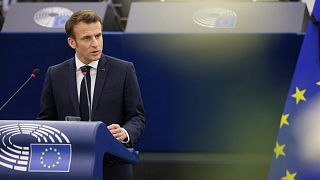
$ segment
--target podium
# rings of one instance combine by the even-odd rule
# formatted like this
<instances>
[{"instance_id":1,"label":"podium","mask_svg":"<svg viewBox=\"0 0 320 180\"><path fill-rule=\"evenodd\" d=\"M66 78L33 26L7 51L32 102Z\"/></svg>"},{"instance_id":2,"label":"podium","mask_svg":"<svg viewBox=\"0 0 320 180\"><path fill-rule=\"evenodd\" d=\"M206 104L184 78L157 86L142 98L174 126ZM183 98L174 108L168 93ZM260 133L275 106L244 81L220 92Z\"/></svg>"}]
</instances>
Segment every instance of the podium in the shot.
<instances>
[{"instance_id":1,"label":"podium","mask_svg":"<svg viewBox=\"0 0 320 180\"><path fill-rule=\"evenodd\" d=\"M55 121L31 121L9 120L0 120L0 177L7 179L17 180L21 179L44 180L99 180L103 178L103 159L107 159L111 163L117 164L130 163L134 164L138 162L138 156L135 151L128 149L112 136L103 122L77 122Z\"/></svg>"}]
</instances>

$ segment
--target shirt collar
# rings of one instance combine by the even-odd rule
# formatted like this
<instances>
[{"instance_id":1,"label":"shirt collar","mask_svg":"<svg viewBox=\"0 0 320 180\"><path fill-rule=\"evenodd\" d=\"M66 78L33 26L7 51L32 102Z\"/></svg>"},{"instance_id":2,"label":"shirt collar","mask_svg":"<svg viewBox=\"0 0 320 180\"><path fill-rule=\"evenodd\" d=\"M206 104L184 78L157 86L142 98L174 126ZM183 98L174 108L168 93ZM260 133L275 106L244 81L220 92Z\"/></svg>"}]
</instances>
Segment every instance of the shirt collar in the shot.
<instances>
[{"instance_id":1,"label":"shirt collar","mask_svg":"<svg viewBox=\"0 0 320 180\"><path fill-rule=\"evenodd\" d=\"M75 54L75 62L77 71L79 71L81 67L86 65L86 64L82 63ZM99 60L95 61L92 61L92 62L88 64L87 65L92 67L93 68L97 69L98 64Z\"/></svg>"}]
</instances>

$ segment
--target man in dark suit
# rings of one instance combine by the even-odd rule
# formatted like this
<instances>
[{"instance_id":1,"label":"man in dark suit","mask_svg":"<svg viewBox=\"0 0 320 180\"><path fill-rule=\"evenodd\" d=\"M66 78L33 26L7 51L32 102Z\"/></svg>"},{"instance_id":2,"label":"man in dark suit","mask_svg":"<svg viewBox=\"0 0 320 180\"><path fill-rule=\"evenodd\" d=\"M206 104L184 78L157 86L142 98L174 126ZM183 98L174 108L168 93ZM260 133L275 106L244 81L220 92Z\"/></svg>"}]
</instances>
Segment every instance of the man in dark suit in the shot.
<instances>
[{"instance_id":1,"label":"man in dark suit","mask_svg":"<svg viewBox=\"0 0 320 180\"><path fill-rule=\"evenodd\" d=\"M95 120L104 122L113 136L127 146L132 147L144 130L145 124L144 110L138 83L133 64L122 60L107 56L102 53L103 46L102 29L102 23L101 18L93 11L87 10L83 10L74 13L66 23L65 28L68 39L68 43L75 51L75 57L54 66L48 68L41 98L41 109L37 119L48 120L64 120L66 116L80 116L82 121ZM133 179L132 169L131 165L118 165L110 164L106 161L104 164L104 178L113 180L114 179L125 180Z\"/></svg>"}]
</instances>

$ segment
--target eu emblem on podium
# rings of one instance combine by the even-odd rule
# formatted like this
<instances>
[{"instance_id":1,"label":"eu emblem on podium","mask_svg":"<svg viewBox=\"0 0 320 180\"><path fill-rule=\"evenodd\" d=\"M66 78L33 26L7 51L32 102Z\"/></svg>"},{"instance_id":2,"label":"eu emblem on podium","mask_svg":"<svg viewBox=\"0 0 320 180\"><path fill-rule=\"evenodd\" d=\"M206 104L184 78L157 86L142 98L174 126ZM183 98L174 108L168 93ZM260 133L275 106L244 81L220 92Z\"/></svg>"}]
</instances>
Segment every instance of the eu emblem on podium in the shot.
<instances>
[{"instance_id":1,"label":"eu emblem on podium","mask_svg":"<svg viewBox=\"0 0 320 180\"><path fill-rule=\"evenodd\" d=\"M71 145L69 144L30 144L31 148L31 154L29 167L29 171L32 172L69 172L70 168L71 158Z\"/></svg>"}]
</instances>

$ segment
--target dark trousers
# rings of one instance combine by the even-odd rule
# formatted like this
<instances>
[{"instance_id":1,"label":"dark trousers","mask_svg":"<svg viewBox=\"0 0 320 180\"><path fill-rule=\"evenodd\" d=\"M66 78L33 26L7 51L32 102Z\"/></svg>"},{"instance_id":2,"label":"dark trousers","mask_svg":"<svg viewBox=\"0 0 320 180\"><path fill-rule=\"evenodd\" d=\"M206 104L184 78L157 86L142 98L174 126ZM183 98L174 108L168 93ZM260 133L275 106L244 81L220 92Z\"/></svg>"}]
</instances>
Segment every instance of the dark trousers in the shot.
<instances>
[{"instance_id":1,"label":"dark trousers","mask_svg":"<svg viewBox=\"0 0 320 180\"><path fill-rule=\"evenodd\" d=\"M123 164L119 165L115 164L104 164L103 171L103 179L106 180L133 180L133 168L131 164Z\"/></svg>"}]
</instances>

